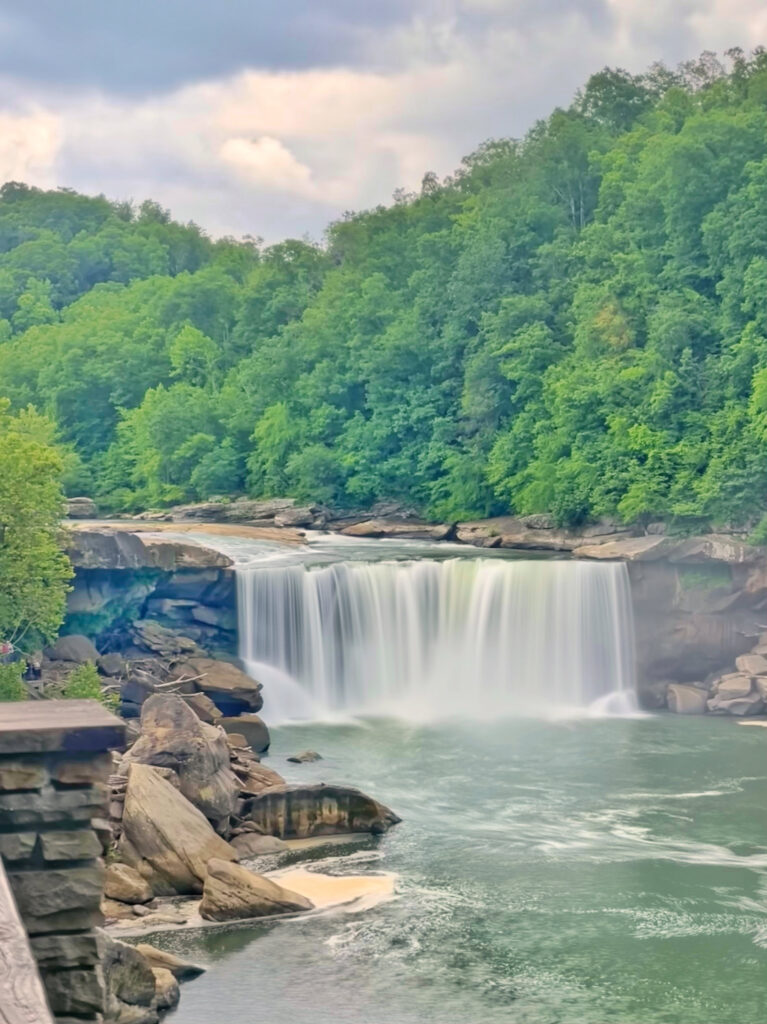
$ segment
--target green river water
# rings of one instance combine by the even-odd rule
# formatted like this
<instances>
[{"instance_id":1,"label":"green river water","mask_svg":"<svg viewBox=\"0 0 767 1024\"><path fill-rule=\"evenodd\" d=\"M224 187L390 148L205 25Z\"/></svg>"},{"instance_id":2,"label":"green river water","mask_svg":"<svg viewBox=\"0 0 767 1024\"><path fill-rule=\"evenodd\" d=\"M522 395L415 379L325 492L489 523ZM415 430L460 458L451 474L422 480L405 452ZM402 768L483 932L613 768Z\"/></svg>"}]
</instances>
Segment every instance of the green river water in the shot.
<instances>
[{"instance_id":1,"label":"green river water","mask_svg":"<svg viewBox=\"0 0 767 1024\"><path fill-rule=\"evenodd\" d=\"M275 729L270 764L292 781L352 782L394 808L405 820L384 837L312 851L313 866L334 873L390 871L398 875L395 899L363 911L339 910L252 926L158 937L157 943L205 964L206 975L182 987L182 998L171 1024L497 1024L602 1024L764 1024L767 1020L767 729L741 727L731 719L660 716L419 726L380 720L350 724L293 726ZM287 765L285 755L309 747L325 755L317 765Z\"/></svg>"}]
</instances>

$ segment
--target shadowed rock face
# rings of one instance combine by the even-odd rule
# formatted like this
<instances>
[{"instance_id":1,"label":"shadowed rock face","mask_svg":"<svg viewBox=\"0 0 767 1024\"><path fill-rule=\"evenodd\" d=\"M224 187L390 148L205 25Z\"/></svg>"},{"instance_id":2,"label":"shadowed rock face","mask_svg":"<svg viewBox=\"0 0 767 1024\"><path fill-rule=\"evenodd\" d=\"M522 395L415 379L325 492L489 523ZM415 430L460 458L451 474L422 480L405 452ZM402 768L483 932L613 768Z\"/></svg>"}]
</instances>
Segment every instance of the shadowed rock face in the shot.
<instances>
[{"instance_id":1,"label":"shadowed rock face","mask_svg":"<svg viewBox=\"0 0 767 1024\"><path fill-rule=\"evenodd\" d=\"M365 832L381 834L402 820L391 810L357 789L338 785L319 784L303 786L275 786L265 790L246 804L245 817L257 824L264 833L284 838L305 838L310 836Z\"/></svg>"}]
</instances>

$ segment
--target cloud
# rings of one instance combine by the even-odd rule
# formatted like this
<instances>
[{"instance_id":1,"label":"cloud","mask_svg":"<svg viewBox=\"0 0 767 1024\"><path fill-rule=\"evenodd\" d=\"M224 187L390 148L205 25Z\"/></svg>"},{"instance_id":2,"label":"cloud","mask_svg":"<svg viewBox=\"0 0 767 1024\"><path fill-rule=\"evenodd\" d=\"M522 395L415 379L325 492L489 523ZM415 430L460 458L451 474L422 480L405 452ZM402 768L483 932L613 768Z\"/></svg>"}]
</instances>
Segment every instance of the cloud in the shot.
<instances>
[{"instance_id":1,"label":"cloud","mask_svg":"<svg viewBox=\"0 0 767 1024\"><path fill-rule=\"evenodd\" d=\"M231 0L215 8L198 0L137 1L132 5L107 5L90 23L96 0L38 0L34 5L8 0L0 17L0 56L14 43L30 47L43 29L29 11L49 13L47 33L66 56L68 71L53 58L46 70L29 61L20 78L19 61L5 61L0 104L0 177L17 177L46 186L54 183L124 199L155 198L182 219L195 219L214 233L257 234L271 240L308 231L318 238L326 222L343 211L388 201L396 187L416 188L427 169L445 175L485 138L522 134L556 105L567 104L589 75L609 63L637 72L659 58L672 63L695 56L703 49L756 44L767 32L767 13L761 0L540 0L388 0L385 4L352 0L286 0L281 4Z\"/></svg>"},{"instance_id":2,"label":"cloud","mask_svg":"<svg viewBox=\"0 0 767 1024\"><path fill-rule=\"evenodd\" d=\"M0 112L0 181L34 181L43 186L49 187L55 185L54 169L60 145L60 127L58 118L44 111L32 111L28 115Z\"/></svg>"},{"instance_id":3,"label":"cloud","mask_svg":"<svg viewBox=\"0 0 767 1024\"><path fill-rule=\"evenodd\" d=\"M227 139L223 144L220 151L222 160L248 179L261 185L283 191L316 197L316 187L313 182L310 168L296 159L289 149L279 140L269 136L263 136L256 139L249 139L241 137Z\"/></svg>"}]
</instances>

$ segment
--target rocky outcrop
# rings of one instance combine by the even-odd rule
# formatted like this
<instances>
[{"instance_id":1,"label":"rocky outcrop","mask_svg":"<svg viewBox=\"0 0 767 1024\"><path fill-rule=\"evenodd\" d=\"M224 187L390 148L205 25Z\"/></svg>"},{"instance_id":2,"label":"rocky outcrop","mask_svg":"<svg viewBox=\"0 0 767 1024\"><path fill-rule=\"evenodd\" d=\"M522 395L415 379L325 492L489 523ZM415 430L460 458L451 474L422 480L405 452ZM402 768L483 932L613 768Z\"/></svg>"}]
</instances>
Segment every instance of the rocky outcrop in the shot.
<instances>
[{"instance_id":1,"label":"rocky outcrop","mask_svg":"<svg viewBox=\"0 0 767 1024\"><path fill-rule=\"evenodd\" d=\"M142 955L152 969L168 969L178 981L190 980L200 976L205 972L204 968L184 960L173 954L145 943L141 943L136 946L137 951Z\"/></svg>"},{"instance_id":2,"label":"rocky outcrop","mask_svg":"<svg viewBox=\"0 0 767 1024\"><path fill-rule=\"evenodd\" d=\"M67 499L65 505L65 514L68 519L92 519L96 517L98 513L98 509L94 500L89 497L81 496Z\"/></svg>"},{"instance_id":3,"label":"rocky outcrop","mask_svg":"<svg viewBox=\"0 0 767 1024\"><path fill-rule=\"evenodd\" d=\"M587 543L602 544L619 539L630 532L629 528L610 522L572 530L557 527L551 517L542 515L522 517L497 517L485 520L458 523L455 529L455 538L461 542L475 546L492 548L496 547L526 550L556 551L569 552Z\"/></svg>"},{"instance_id":4,"label":"rocky outcrop","mask_svg":"<svg viewBox=\"0 0 767 1024\"><path fill-rule=\"evenodd\" d=\"M346 536L365 538L393 538L438 541L451 539L454 533L454 528L452 524L431 524L423 522L406 521L402 522L383 519L368 519L341 528L340 533Z\"/></svg>"},{"instance_id":5,"label":"rocky outcrop","mask_svg":"<svg viewBox=\"0 0 767 1024\"><path fill-rule=\"evenodd\" d=\"M231 844L238 854L241 860L259 856L279 854L289 849L288 844L273 835L264 835L254 832L246 832L236 836L231 840Z\"/></svg>"},{"instance_id":6,"label":"rocky outcrop","mask_svg":"<svg viewBox=\"0 0 767 1024\"><path fill-rule=\"evenodd\" d=\"M95 527L73 526L67 532L65 549L75 569L157 569L169 572L185 569L225 568L233 564L230 558L218 551L193 542L173 539L160 534L132 532L114 527L103 526Z\"/></svg>"},{"instance_id":7,"label":"rocky outcrop","mask_svg":"<svg viewBox=\"0 0 767 1024\"><path fill-rule=\"evenodd\" d=\"M166 1011L176 1006L180 998L179 984L173 974L165 968L151 968L155 981L155 1005L159 1011Z\"/></svg>"},{"instance_id":8,"label":"rocky outcrop","mask_svg":"<svg viewBox=\"0 0 767 1024\"><path fill-rule=\"evenodd\" d=\"M244 712L254 712L260 710L263 704L261 684L253 679L232 663L194 655L178 662L171 673L171 678L193 680L196 689L208 696L225 717L218 723L226 727L227 716L237 716Z\"/></svg>"},{"instance_id":9,"label":"rocky outcrop","mask_svg":"<svg viewBox=\"0 0 767 1024\"><path fill-rule=\"evenodd\" d=\"M236 717L222 717L218 723L226 732L242 735L249 746L258 753L265 753L270 747L270 734L266 724L257 714L241 714Z\"/></svg>"},{"instance_id":10,"label":"rocky outcrop","mask_svg":"<svg viewBox=\"0 0 767 1024\"><path fill-rule=\"evenodd\" d=\"M258 825L262 832L284 838L303 838L320 835L369 832L378 835L402 820L391 810L357 789L344 786L319 784L304 786L278 786L267 789L246 803L244 817Z\"/></svg>"},{"instance_id":11,"label":"rocky outcrop","mask_svg":"<svg viewBox=\"0 0 767 1024\"><path fill-rule=\"evenodd\" d=\"M104 895L109 899L128 904L142 904L150 902L154 895L150 885L136 870L125 864L119 863L110 863L106 869L104 884Z\"/></svg>"},{"instance_id":12,"label":"rocky outcrop","mask_svg":"<svg viewBox=\"0 0 767 1024\"><path fill-rule=\"evenodd\" d=\"M77 634L59 636L53 646L47 649L45 653L50 659L71 662L77 664L83 664L89 662L96 663L99 657L99 652L88 637Z\"/></svg>"},{"instance_id":13,"label":"rocky outcrop","mask_svg":"<svg viewBox=\"0 0 767 1024\"><path fill-rule=\"evenodd\" d=\"M209 859L236 860L238 855L214 830L204 815L151 766L135 763L130 766L122 822L122 833L118 845L119 858L134 867L149 881L156 896L202 892Z\"/></svg>"},{"instance_id":14,"label":"rocky outcrop","mask_svg":"<svg viewBox=\"0 0 767 1024\"><path fill-rule=\"evenodd\" d=\"M101 964L107 993L106 1010L106 1019L120 1024L124 1021L133 1024L155 1024L159 1020L158 1007L156 1001L156 982L152 969L146 960L133 946L115 939L103 931L100 935Z\"/></svg>"},{"instance_id":15,"label":"rocky outcrop","mask_svg":"<svg viewBox=\"0 0 767 1024\"><path fill-rule=\"evenodd\" d=\"M667 691L667 704L670 711L680 714L688 715L693 714L704 714L707 709L708 690L690 685L678 684L670 684Z\"/></svg>"},{"instance_id":16,"label":"rocky outcrop","mask_svg":"<svg viewBox=\"0 0 767 1024\"><path fill-rule=\"evenodd\" d=\"M225 921L310 910L314 905L303 896L281 887L276 882L254 873L241 866L226 861L213 859L209 863L199 911L204 920Z\"/></svg>"},{"instance_id":17,"label":"rocky outcrop","mask_svg":"<svg viewBox=\"0 0 767 1024\"><path fill-rule=\"evenodd\" d=\"M123 770L126 774L132 764L144 764L173 770L177 774L181 793L219 829L225 827L236 806L238 783L230 767L230 757L225 735L220 729L202 722L191 708L178 696L170 694L154 694L144 703L141 716L141 731L138 739L123 758Z\"/></svg>"}]
</instances>

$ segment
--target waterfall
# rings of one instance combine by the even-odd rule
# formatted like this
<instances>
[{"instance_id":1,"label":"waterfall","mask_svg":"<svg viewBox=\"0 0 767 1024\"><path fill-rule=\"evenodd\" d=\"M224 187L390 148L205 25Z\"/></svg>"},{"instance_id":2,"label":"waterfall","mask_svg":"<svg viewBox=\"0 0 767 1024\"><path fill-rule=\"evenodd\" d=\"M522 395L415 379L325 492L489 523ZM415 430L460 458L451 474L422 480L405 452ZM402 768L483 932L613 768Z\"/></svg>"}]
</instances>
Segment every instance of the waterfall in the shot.
<instances>
[{"instance_id":1,"label":"waterfall","mask_svg":"<svg viewBox=\"0 0 767 1024\"><path fill-rule=\"evenodd\" d=\"M628 576L625 564L543 560L455 559L445 561L343 562L315 569L299 564L276 567L240 566L237 570L240 655L250 673L264 683L266 707L271 719L310 718L333 712L378 713L417 718L547 713L586 708L598 701L610 711L610 694L634 694L634 638Z\"/></svg>"}]
</instances>

